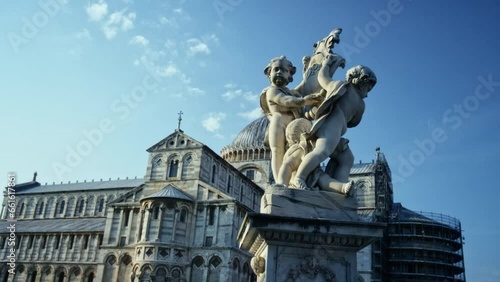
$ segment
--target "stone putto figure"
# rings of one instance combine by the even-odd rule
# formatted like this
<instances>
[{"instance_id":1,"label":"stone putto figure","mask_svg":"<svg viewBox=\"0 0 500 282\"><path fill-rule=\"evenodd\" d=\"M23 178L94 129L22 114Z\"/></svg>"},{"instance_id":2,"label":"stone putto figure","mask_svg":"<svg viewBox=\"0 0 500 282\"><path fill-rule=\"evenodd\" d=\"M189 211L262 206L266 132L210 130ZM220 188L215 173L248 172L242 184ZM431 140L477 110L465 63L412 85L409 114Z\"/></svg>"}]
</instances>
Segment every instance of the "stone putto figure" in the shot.
<instances>
[{"instance_id":1,"label":"stone putto figure","mask_svg":"<svg viewBox=\"0 0 500 282\"><path fill-rule=\"evenodd\" d=\"M352 184L346 181L353 163L353 155L347 144L349 140L342 138L348 128L357 126L361 120L365 109L364 99L375 85L377 81L375 74L369 67L359 65L348 70L345 81L334 80L333 76L338 67L345 67L345 58L331 51L334 45L340 42L339 34L343 31L337 28L324 38L314 44L315 49L312 55L303 57L303 80L293 91L286 87L293 79L296 69L284 56L272 59L264 71L272 84L261 93L261 107L270 120L268 136L272 155L272 171L277 183L300 189L310 189L317 187L322 190L331 190L345 194L349 192ZM289 128L290 132L298 132L302 137L297 139L297 133L290 134L295 135L295 139L288 138L287 128L293 121L305 117L315 120L312 126L310 121L300 120ZM320 164L330 157L330 170L325 173L319 168Z\"/></svg>"},{"instance_id":2,"label":"stone putto figure","mask_svg":"<svg viewBox=\"0 0 500 282\"><path fill-rule=\"evenodd\" d=\"M286 143L285 132L286 126L295 119L303 116L303 106L309 106L320 103L323 98L319 95L309 95L303 98L298 91L288 89L287 86L293 79L296 69L293 65L284 55L271 60L264 70L270 81L271 85L263 90L260 100L261 102L261 107L270 120L269 129L269 141L272 157L272 171L275 178L277 177L284 156Z\"/></svg>"}]
</instances>

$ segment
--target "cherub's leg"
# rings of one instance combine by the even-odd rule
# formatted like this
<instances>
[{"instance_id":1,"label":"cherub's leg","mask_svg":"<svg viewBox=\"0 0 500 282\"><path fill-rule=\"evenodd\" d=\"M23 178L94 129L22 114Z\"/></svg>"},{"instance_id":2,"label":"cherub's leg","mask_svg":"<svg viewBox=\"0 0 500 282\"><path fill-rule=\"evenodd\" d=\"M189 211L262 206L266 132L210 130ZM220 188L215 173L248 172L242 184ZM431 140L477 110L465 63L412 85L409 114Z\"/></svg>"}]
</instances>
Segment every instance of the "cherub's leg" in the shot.
<instances>
[{"instance_id":1,"label":"cherub's leg","mask_svg":"<svg viewBox=\"0 0 500 282\"><path fill-rule=\"evenodd\" d=\"M337 161L337 165L335 168L334 173L330 176L333 178L338 180L342 182L347 182L350 174L350 171L354 163L354 157L352 152L349 147L347 149L342 152L338 153L335 157L336 163Z\"/></svg>"},{"instance_id":2,"label":"cherub's leg","mask_svg":"<svg viewBox=\"0 0 500 282\"><path fill-rule=\"evenodd\" d=\"M280 128L280 126L276 126L276 123L270 123L269 139L269 143L271 151L271 167L274 179L277 179L280 168L282 164L285 151L286 141L285 136L285 132L284 128Z\"/></svg>"},{"instance_id":3,"label":"cherub's leg","mask_svg":"<svg viewBox=\"0 0 500 282\"><path fill-rule=\"evenodd\" d=\"M353 183L352 181L348 182L341 182L333 178L332 178L326 174L322 174L320 178L318 180L318 185L322 191L332 191L348 196L350 196L353 187Z\"/></svg>"},{"instance_id":4,"label":"cherub's leg","mask_svg":"<svg viewBox=\"0 0 500 282\"><path fill-rule=\"evenodd\" d=\"M278 176L276 179L276 183L278 184L282 184L288 186L290 180L293 174L297 169L301 161L301 157L303 156L303 150L296 147L296 151L291 154L290 155L288 151L284 154L286 155L280 168ZM293 148L291 148L287 150L291 150Z\"/></svg>"},{"instance_id":5,"label":"cherub's leg","mask_svg":"<svg viewBox=\"0 0 500 282\"><path fill-rule=\"evenodd\" d=\"M305 180L309 174L327 158L333 153L339 142L342 135L346 129L345 119L340 111L338 110L333 112L329 115L321 126L316 132L317 139L314 149L303 157L302 161L297 171L293 184L296 188L307 189L307 185L305 184Z\"/></svg>"}]
</instances>

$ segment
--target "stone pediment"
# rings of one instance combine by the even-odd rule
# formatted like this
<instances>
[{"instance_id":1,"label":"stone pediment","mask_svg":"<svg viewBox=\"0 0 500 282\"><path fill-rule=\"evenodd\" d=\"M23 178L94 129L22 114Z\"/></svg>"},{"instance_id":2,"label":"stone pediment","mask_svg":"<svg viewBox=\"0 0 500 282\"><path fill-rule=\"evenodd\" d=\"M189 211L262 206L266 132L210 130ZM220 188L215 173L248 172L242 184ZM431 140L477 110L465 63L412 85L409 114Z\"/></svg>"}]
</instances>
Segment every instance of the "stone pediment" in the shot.
<instances>
[{"instance_id":1,"label":"stone pediment","mask_svg":"<svg viewBox=\"0 0 500 282\"><path fill-rule=\"evenodd\" d=\"M171 184L170 184L165 187L159 191L145 197L141 200L152 199L162 198L177 199L187 201L193 201L193 199L189 196Z\"/></svg>"},{"instance_id":2,"label":"stone pediment","mask_svg":"<svg viewBox=\"0 0 500 282\"><path fill-rule=\"evenodd\" d=\"M149 148L146 152L160 152L168 150L177 149L200 148L204 145L202 143L185 134L184 134L182 130L177 130L168 136Z\"/></svg>"}]
</instances>

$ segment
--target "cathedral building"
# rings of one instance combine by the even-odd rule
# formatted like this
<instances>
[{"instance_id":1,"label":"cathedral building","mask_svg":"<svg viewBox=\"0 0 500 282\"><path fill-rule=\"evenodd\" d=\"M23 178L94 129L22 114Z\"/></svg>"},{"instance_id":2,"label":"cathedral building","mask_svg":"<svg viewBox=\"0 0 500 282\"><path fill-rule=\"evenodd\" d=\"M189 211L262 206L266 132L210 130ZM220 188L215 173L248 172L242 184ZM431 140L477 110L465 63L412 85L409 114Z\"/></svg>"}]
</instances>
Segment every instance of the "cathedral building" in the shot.
<instances>
[{"instance_id":1,"label":"cathedral building","mask_svg":"<svg viewBox=\"0 0 500 282\"><path fill-rule=\"evenodd\" d=\"M251 123L240 132L232 143L223 148L220 155L183 132L180 128L147 150L149 157L144 178L90 181L41 185L34 176L33 181L15 185L17 210L13 219L9 215L7 198L4 194L0 225L0 281L57 282L84 281L124 282L169 281L257 281L250 266L251 254L238 248L237 235L246 213L260 211L260 200L267 185L273 182L270 161L270 149L263 143L268 120L264 116ZM438 218L413 212L393 201L393 190L389 165L381 152L377 149L375 161L368 163L358 163L353 166L350 178L354 183L359 215L364 221L388 223L384 238L358 252L358 281L465 281L460 222L450 217L445 222ZM8 227L15 222L15 237L12 241Z\"/></svg>"}]
</instances>

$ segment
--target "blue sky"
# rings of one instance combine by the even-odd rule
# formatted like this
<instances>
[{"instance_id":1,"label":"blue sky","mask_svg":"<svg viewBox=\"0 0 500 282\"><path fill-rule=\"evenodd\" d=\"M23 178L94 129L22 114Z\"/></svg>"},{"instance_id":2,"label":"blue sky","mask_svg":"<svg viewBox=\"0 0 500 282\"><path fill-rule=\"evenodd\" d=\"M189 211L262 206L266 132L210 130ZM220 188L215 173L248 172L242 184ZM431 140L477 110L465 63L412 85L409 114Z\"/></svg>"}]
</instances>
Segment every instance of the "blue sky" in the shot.
<instances>
[{"instance_id":1,"label":"blue sky","mask_svg":"<svg viewBox=\"0 0 500 282\"><path fill-rule=\"evenodd\" d=\"M380 146L392 168L396 201L413 210L443 213L460 219L464 230L466 275L469 281L500 281L498 257L500 222L496 216L499 148L500 64L498 32L500 4L494 1L279 1L222 0L209 1L85 1L42 0L19 3L2 1L0 8L4 13L0 21L1 80L0 145L0 176L15 171L19 182L30 181L34 171L38 171L38 181L45 183L144 176L146 170L147 148L168 135L177 127L178 111L184 112L181 128L187 134L211 147L216 152L229 143L244 126L260 115L258 99L261 90L269 84L262 70L271 58L285 54L300 70L302 57L313 52L312 44L337 27L342 28L341 43L333 49L345 57L347 68L360 64L368 65L377 74L378 82L366 101L367 108L361 124L346 133L357 161L369 162L375 157L375 147ZM346 70L339 70L334 77L342 79ZM296 86L301 79L299 72L291 86Z\"/></svg>"}]
</instances>

